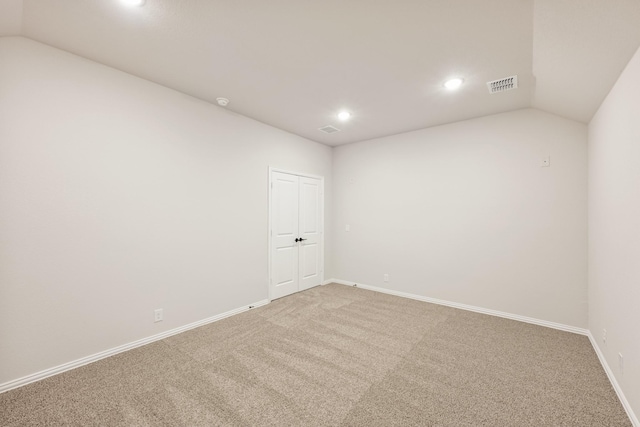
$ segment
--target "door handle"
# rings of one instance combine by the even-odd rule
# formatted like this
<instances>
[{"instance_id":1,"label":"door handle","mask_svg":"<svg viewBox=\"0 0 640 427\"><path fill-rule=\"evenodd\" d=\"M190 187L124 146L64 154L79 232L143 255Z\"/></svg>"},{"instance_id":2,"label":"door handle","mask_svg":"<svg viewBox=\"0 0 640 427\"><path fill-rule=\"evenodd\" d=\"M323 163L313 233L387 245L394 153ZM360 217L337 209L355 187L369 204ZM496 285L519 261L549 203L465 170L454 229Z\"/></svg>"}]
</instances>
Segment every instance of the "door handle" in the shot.
<instances>
[{"instance_id":1,"label":"door handle","mask_svg":"<svg viewBox=\"0 0 640 427\"><path fill-rule=\"evenodd\" d=\"M299 237L298 239L297 237L295 240L296 243L300 241Z\"/></svg>"},{"instance_id":2,"label":"door handle","mask_svg":"<svg viewBox=\"0 0 640 427\"><path fill-rule=\"evenodd\" d=\"M296 238L295 241L296 242L301 242L307 240L307 239L300 238Z\"/></svg>"}]
</instances>

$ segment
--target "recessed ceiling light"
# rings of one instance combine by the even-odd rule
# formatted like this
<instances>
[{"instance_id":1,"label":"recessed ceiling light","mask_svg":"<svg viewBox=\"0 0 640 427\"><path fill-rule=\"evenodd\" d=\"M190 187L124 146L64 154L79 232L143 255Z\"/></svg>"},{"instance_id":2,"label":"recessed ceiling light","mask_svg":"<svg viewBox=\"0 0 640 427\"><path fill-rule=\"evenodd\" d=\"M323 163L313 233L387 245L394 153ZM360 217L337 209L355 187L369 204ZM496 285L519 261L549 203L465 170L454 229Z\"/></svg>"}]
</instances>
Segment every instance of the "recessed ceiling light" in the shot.
<instances>
[{"instance_id":1,"label":"recessed ceiling light","mask_svg":"<svg viewBox=\"0 0 640 427\"><path fill-rule=\"evenodd\" d=\"M338 118L342 121L345 121L349 119L351 117L351 113L347 111L342 111L338 114Z\"/></svg>"},{"instance_id":2,"label":"recessed ceiling light","mask_svg":"<svg viewBox=\"0 0 640 427\"><path fill-rule=\"evenodd\" d=\"M452 78L444 83L444 85L447 89L452 90L458 89L462 84L464 79L460 78Z\"/></svg>"},{"instance_id":3,"label":"recessed ceiling light","mask_svg":"<svg viewBox=\"0 0 640 427\"><path fill-rule=\"evenodd\" d=\"M223 107L226 107L229 103L230 102L229 99L223 97L220 97L216 98L216 100L219 105Z\"/></svg>"},{"instance_id":4,"label":"recessed ceiling light","mask_svg":"<svg viewBox=\"0 0 640 427\"><path fill-rule=\"evenodd\" d=\"M139 7L145 4L145 0L120 0L126 5L132 7Z\"/></svg>"}]
</instances>

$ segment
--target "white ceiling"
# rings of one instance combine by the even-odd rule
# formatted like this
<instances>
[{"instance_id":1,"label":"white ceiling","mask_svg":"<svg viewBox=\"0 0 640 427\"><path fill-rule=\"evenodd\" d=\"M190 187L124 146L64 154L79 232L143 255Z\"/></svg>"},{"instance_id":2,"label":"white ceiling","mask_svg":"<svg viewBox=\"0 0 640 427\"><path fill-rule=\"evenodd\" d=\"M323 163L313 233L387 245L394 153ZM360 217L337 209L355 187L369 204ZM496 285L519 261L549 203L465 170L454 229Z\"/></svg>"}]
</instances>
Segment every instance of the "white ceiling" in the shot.
<instances>
[{"instance_id":1,"label":"white ceiling","mask_svg":"<svg viewBox=\"0 0 640 427\"><path fill-rule=\"evenodd\" d=\"M146 0L144 7L130 8L115 0L23 0L0 0L0 34L20 34L214 103L217 96L231 99L228 109L282 129L328 145L338 145L531 106L587 123L640 43L640 0L631 0L271 0ZM485 82L515 74L519 75L520 89L490 96ZM441 84L450 76L462 76L466 82L458 92L448 92ZM353 112L353 119L343 124L335 115L343 108ZM330 123L342 131L328 136L317 129ZM7 6L12 4L14 10L9 17Z\"/></svg>"}]
</instances>

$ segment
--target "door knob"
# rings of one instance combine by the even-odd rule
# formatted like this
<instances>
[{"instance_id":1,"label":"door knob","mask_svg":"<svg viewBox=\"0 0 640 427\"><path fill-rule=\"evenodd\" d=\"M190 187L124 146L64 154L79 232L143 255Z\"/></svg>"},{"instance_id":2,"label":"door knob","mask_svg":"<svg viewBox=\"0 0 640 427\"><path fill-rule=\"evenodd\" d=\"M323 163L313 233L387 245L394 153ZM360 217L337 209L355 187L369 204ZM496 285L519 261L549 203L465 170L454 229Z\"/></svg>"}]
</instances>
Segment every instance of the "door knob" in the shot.
<instances>
[{"instance_id":1,"label":"door knob","mask_svg":"<svg viewBox=\"0 0 640 427\"><path fill-rule=\"evenodd\" d=\"M301 239L297 238L296 237L295 242L299 242L300 240Z\"/></svg>"}]
</instances>

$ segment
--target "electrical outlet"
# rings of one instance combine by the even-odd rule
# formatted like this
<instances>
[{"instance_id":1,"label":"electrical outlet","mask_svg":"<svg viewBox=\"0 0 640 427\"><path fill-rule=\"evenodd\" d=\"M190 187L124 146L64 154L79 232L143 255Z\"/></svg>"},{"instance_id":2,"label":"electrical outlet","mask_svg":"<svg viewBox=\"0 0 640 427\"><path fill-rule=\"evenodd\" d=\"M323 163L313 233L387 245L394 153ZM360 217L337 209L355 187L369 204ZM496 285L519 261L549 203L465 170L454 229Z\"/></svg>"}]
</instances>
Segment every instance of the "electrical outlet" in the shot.
<instances>
[{"instance_id":1,"label":"electrical outlet","mask_svg":"<svg viewBox=\"0 0 640 427\"><path fill-rule=\"evenodd\" d=\"M603 329L602 340L606 347L607 341L607 330L605 329Z\"/></svg>"},{"instance_id":2,"label":"electrical outlet","mask_svg":"<svg viewBox=\"0 0 640 427\"><path fill-rule=\"evenodd\" d=\"M621 375L623 375L624 361L623 356L620 352L618 355L619 369Z\"/></svg>"},{"instance_id":3,"label":"electrical outlet","mask_svg":"<svg viewBox=\"0 0 640 427\"><path fill-rule=\"evenodd\" d=\"M154 322L159 322L163 320L163 309L156 309L154 312Z\"/></svg>"},{"instance_id":4,"label":"electrical outlet","mask_svg":"<svg viewBox=\"0 0 640 427\"><path fill-rule=\"evenodd\" d=\"M384 274L383 278L384 282L389 282L389 274Z\"/></svg>"},{"instance_id":5,"label":"electrical outlet","mask_svg":"<svg viewBox=\"0 0 640 427\"><path fill-rule=\"evenodd\" d=\"M549 167L550 165L550 156L548 155L544 157L543 157L540 164L541 167Z\"/></svg>"}]
</instances>

